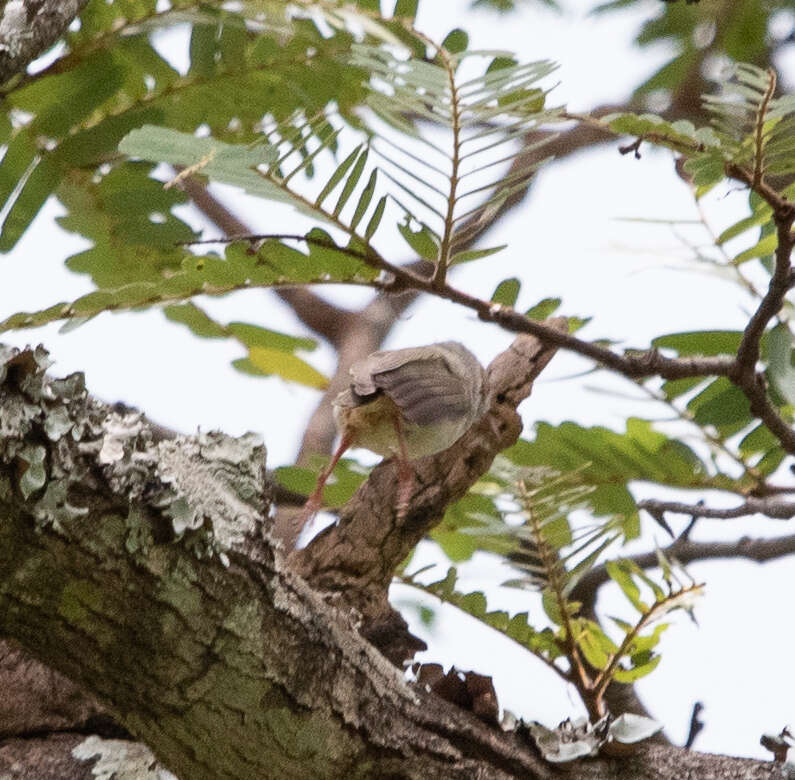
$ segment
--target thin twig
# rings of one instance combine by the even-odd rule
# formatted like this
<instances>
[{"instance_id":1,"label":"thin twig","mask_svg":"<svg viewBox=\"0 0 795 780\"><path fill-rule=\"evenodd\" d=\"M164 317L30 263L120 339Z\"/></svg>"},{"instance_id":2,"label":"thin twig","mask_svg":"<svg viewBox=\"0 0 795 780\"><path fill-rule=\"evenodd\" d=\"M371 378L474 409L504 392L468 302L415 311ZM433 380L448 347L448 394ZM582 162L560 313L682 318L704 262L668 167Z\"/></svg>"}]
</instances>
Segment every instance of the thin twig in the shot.
<instances>
[{"instance_id":1,"label":"thin twig","mask_svg":"<svg viewBox=\"0 0 795 780\"><path fill-rule=\"evenodd\" d=\"M642 500L637 503L638 509L646 511L653 515L670 512L697 517L716 519L731 519L743 517L759 513L774 519L789 519L795 517L795 503L759 498L748 498L740 505L729 508L722 508L710 507L699 504L689 504L682 502L664 501L652 499Z\"/></svg>"},{"instance_id":2,"label":"thin twig","mask_svg":"<svg viewBox=\"0 0 795 780\"><path fill-rule=\"evenodd\" d=\"M697 701L693 707L688 734L684 747L689 750L693 745L697 736L704 727L704 722L700 719L700 715L704 708L703 702Z\"/></svg>"},{"instance_id":3,"label":"thin twig","mask_svg":"<svg viewBox=\"0 0 795 780\"><path fill-rule=\"evenodd\" d=\"M762 563L795 554L795 534L774 538L755 538L743 537L738 540L726 542L695 542L681 537L662 551L668 559L675 559L678 563L683 564L712 559L732 559L743 558ZM611 580L604 566L596 566L584 574L570 595L572 599L589 604L593 599L598 588ZM659 566L659 554L655 551L627 557L642 569L651 569Z\"/></svg>"},{"instance_id":4,"label":"thin twig","mask_svg":"<svg viewBox=\"0 0 795 780\"><path fill-rule=\"evenodd\" d=\"M764 128L768 107L775 91L777 80L775 71L771 68L767 68L768 85L758 110L755 123L754 142L754 158L753 187L757 188L762 181L764 173Z\"/></svg>"},{"instance_id":5,"label":"thin twig","mask_svg":"<svg viewBox=\"0 0 795 780\"><path fill-rule=\"evenodd\" d=\"M300 321L318 335L328 340L331 344L336 345L349 327L352 314L335 306L303 286L276 288L275 293L291 307ZM204 185L191 176L181 182L181 187L190 197L197 208L229 237L251 233L249 227L209 192Z\"/></svg>"}]
</instances>

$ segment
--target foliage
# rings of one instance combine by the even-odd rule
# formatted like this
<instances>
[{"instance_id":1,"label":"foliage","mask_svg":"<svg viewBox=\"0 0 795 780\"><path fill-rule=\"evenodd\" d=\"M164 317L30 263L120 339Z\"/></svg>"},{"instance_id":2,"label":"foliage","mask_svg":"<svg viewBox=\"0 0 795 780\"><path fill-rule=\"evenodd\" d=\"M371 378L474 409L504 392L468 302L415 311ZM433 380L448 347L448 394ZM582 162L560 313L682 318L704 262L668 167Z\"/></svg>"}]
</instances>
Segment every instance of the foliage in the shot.
<instances>
[{"instance_id":1,"label":"foliage","mask_svg":"<svg viewBox=\"0 0 795 780\"><path fill-rule=\"evenodd\" d=\"M516 511L504 512L476 531L480 535L502 536L508 540L508 557L523 575L504 584L508 586L537 591L550 626L536 628L526 611L512 616L505 611L489 610L483 592L462 593L457 588L457 570L450 568L443 580L427 583L417 580L418 572L401 580L460 609L526 648L577 689L594 724L607 714L603 693L611 682L630 683L652 672L661 658L654 651L667 624L658 621L675 609L692 610L692 603L702 590L682 569L659 552L658 559L662 577L658 583L630 559L615 559L600 563L621 534L618 518L601 523L576 521L577 513L587 507L586 497L591 491L572 478L542 469L519 468L503 463L499 469L503 490L498 497L514 502ZM609 618L620 635L614 640L597 621L584 613L576 595L578 582L597 565L603 565L638 615L633 623L617 617ZM652 599L641 595L644 588Z\"/></svg>"},{"instance_id":2,"label":"foliage","mask_svg":"<svg viewBox=\"0 0 795 780\"><path fill-rule=\"evenodd\" d=\"M639 29L635 42L641 47L658 47L662 44L673 54L657 71L637 88L636 96L640 98L662 94L671 101L683 85L695 77L702 82L696 86L701 92L706 88L705 73L709 73L715 62L747 62L759 67L771 61L778 49L786 44L786 35L775 39L769 32L770 21L778 14L786 14L789 7L788 0L751 0L741 3L699 2L660 2ZM640 0L610 0L597 6L594 13L616 13L628 10L640 4Z\"/></svg>"}]
</instances>

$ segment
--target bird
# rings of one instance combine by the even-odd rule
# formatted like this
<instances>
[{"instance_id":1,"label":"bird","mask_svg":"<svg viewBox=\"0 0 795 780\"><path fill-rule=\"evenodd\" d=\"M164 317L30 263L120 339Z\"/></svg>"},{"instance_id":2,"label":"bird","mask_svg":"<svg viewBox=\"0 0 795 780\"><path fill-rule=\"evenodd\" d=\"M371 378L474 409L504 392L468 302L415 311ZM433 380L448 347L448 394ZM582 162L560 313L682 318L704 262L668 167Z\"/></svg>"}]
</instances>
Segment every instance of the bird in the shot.
<instances>
[{"instance_id":1,"label":"bird","mask_svg":"<svg viewBox=\"0 0 795 780\"><path fill-rule=\"evenodd\" d=\"M487 374L475 355L459 342L447 341L424 346L374 352L350 366L350 386L338 394L332 403L340 442L329 463L319 476L315 489L304 506L304 520L308 519L322 507L322 489L340 458L349 448L362 447L384 457L395 457L398 469L398 484L396 510L398 521L405 516L413 482L413 472L410 461L445 450L453 444L483 416L489 404L489 391Z\"/></svg>"}]
</instances>

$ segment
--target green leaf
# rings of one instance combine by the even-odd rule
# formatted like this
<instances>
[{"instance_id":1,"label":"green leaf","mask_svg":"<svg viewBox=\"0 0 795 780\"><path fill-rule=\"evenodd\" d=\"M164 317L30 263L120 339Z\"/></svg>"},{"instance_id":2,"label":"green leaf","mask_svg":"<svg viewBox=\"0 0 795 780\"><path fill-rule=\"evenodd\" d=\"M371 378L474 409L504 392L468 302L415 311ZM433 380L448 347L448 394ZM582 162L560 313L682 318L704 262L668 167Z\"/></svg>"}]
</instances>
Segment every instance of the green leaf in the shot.
<instances>
[{"instance_id":1,"label":"green leaf","mask_svg":"<svg viewBox=\"0 0 795 780\"><path fill-rule=\"evenodd\" d=\"M361 152L362 145L359 145L347 156L334 172L327 182L315 201L316 206L321 207L326 198L341 181Z\"/></svg>"},{"instance_id":2,"label":"green leaf","mask_svg":"<svg viewBox=\"0 0 795 780\"><path fill-rule=\"evenodd\" d=\"M507 245L499 245L501 246L474 250L466 250L453 254L449 263L450 266L469 262L489 256L501 251L507 247Z\"/></svg>"},{"instance_id":3,"label":"green leaf","mask_svg":"<svg viewBox=\"0 0 795 780\"><path fill-rule=\"evenodd\" d=\"M630 656L642 652L646 652L656 647L659 643L662 634L670 625L666 623L657 623L650 634L642 635L636 635L629 648L629 652Z\"/></svg>"},{"instance_id":4,"label":"green leaf","mask_svg":"<svg viewBox=\"0 0 795 780\"><path fill-rule=\"evenodd\" d=\"M545 320L558 309L562 302L561 298L544 298L525 312L525 316L535 320Z\"/></svg>"},{"instance_id":5,"label":"green leaf","mask_svg":"<svg viewBox=\"0 0 795 780\"><path fill-rule=\"evenodd\" d=\"M272 471L274 477L277 482L287 489L296 493L308 496L314 489L317 479L317 472L312 469L296 466L289 466L287 467L278 467Z\"/></svg>"},{"instance_id":6,"label":"green leaf","mask_svg":"<svg viewBox=\"0 0 795 780\"><path fill-rule=\"evenodd\" d=\"M35 166L24 181L22 188L6 216L0 234L0 252L10 252L60 181L64 171L53 158L46 157Z\"/></svg>"},{"instance_id":7,"label":"green leaf","mask_svg":"<svg viewBox=\"0 0 795 780\"><path fill-rule=\"evenodd\" d=\"M510 278L500 282L491 297L491 301L507 307L514 307L519 294L521 283L518 278Z\"/></svg>"},{"instance_id":8,"label":"green leaf","mask_svg":"<svg viewBox=\"0 0 795 780\"><path fill-rule=\"evenodd\" d=\"M739 265L753 259L767 256L775 252L778 245L777 233L771 232L763 237L752 247L742 252L732 259L732 264Z\"/></svg>"},{"instance_id":9,"label":"green leaf","mask_svg":"<svg viewBox=\"0 0 795 780\"><path fill-rule=\"evenodd\" d=\"M661 660L661 655L646 654L641 654L637 657L632 659L633 665L630 669L619 668L614 671L612 679L621 683L631 683L651 673L658 665Z\"/></svg>"},{"instance_id":10,"label":"green leaf","mask_svg":"<svg viewBox=\"0 0 795 780\"><path fill-rule=\"evenodd\" d=\"M560 626L563 622L563 615L557 598L554 592L549 588L544 588L542 592L542 606L547 617L556 625Z\"/></svg>"},{"instance_id":11,"label":"green leaf","mask_svg":"<svg viewBox=\"0 0 795 780\"><path fill-rule=\"evenodd\" d=\"M335 206L333 213L334 217L338 217L344 207L355 189L364 170L368 156L368 151L366 148L358 157L349 176L345 179L345 183Z\"/></svg>"},{"instance_id":12,"label":"green leaf","mask_svg":"<svg viewBox=\"0 0 795 780\"><path fill-rule=\"evenodd\" d=\"M716 241L717 245L722 245L728 241L740 235L750 229L766 222L772 217L772 207L762 200L751 215L740 220L721 232Z\"/></svg>"},{"instance_id":13,"label":"green leaf","mask_svg":"<svg viewBox=\"0 0 795 780\"><path fill-rule=\"evenodd\" d=\"M662 386L662 390L665 396L669 400L673 400L687 393L705 382L705 377L687 377L682 379L665 381Z\"/></svg>"},{"instance_id":14,"label":"green leaf","mask_svg":"<svg viewBox=\"0 0 795 780\"><path fill-rule=\"evenodd\" d=\"M371 201L375 190L377 175L377 171L374 169L371 174L367 184L362 192L358 202L353 216L350 222L350 226L351 230L355 230L369 207Z\"/></svg>"},{"instance_id":15,"label":"green leaf","mask_svg":"<svg viewBox=\"0 0 795 780\"><path fill-rule=\"evenodd\" d=\"M185 325L196 335L203 338L225 338L229 335L226 329L208 316L203 310L191 303L186 304L174 305L164 307L164 313L169 320Z\"/></svg>"},{"instance_id":16,"label":"green leaf","mask_svg":"<svg viewBox=\"0 0 795 780\"><path fill-rule=\"evenodd\" d=\"M418 4L419 0L397 0L394 11L393 16L407 19L413 22L417 14Z\"/></svg>"},{"instance_id":17,"label":"green leaf","mask_svg":"<svg viewBox=\"0 0 795 780\"><path fill-rule=\"evenodd\" d=\"M577 624L579 631L576 637L576 643L590 665L599 670L606 668L612 656L618 651L618 647L614 644L596 622L588 620L579 620Z\"/></svg>"},{"instance_id":18,"label":"green leaf","mask_svg":"<svg viewBox=\"0 0 795 780\"><path fill-rule=\"evenodd\" d=\"M631 575L631 571L625 560L619 560L615 561L607 561L605 567L608 574L618 585L631 604L642 614L648 613L648 606L640 599L640 590Z\"/></svg>"},{"instance_id":19,"label":"green leaf","mask_svg":"<svg viewBox=\"0 0 795 780\"><path fill-rule=\"evenodd\" d=\"M400 233L403 237L408 245L416 252L418 256L431 262L437 259L439 249L436 237L433 233L424 223L420 223L419 229L415 231L411 229L411 222L407 216L404 222L397 226Z\"/></svg>"},{"instance_id":20,"label":"green leaf","mask_svg":"<svg viewBox=\"0 0 795 780\"><path fill-rule=\"evenodd\" d=\"M700 197L725 178L725 160L719 153L715 153L696 156L685 161L684 170L691 175L694 184L697 188L697 196Z\"/></svg>"},{"instance_id":21,"label":"green leaf","mask_svg":"<svg viewBox=\"0 0 795 780\"><path fill-rule=\"evenodd\" d=\"M240 322L231 322L226 327L226 331L248 347L259 347L287 352L298 350L312 351L316 349L317 343L314 339L303 337L297 337L267 329L258 325Z\"/></svg>"},{"instance_id":22,"label":"green leaf","mask_svg":"<svg viewBox=\"0 0 795 780\"><path fill-rule=\"evenodd\" d=\"M325 389L328 385L327 378L303 360L295 355L279 349L255 346L249 349L248 365L252 366L255 370L263 375L277 375L284 379L318 389Z\"/></svg>"},{"instance_id":23,"label":"green leaf","mask_svg":"<svg viewBox=\"0 0 795 780\"><path fill-rule=\"evenodd\" d=\"M463 30L457 27L447 35L442 43L443 48L453 54L459 54L467 49L469 42L469 35Z\"/></svg>"},{"instance_id":24,"label":"green leaf","mask_svg":"<svg viewBox=\"0 0 795 780\"><path fill-rule=\"evenodd\" d=\"M494 498L470 492L446 509L443 521L431 531L431 538L435 541L450 560L457 563L469 560L476 551L483 550L504 554L515 547L513 540L498 538L487 532L496 524L502 524L502 516L494 501Z\"/></svg>"},{"instance_id":25,"label":"green leaf","mask_svg":"<svg viewBox=\"0 0 795 780\"><path fill-rule=\"evenodd\" d=\"M365 239L368 243L377 230L379 226L384 213L387 200L387 196L383 196L378 202L368 223L364 235Z\"/></svg>"},{"instance_id":26,"label":"green leaf","mask_svg":"<svg viewBox=\"0 0 795 780\"><path fill-rule=\"evenodd\" d=\"M792 362L793 344L793 338L788 326L781 322L769 332L767 343L768 349L768 370L775 387L788 404L795 405L795 369Z\"/></svg>"},{"instance_id":27,"label":"green leaf","mask_svg":"<svg viewBox=\"0 0 795 780\"><path fill-rule=\"evenodd\" d=\"M743 392L726 377L720 377L715 380L688 402L687 408L693 414L693 418L699 425L714 425L723 435L729 435L743 427L752 420L749 401Z\"/></svg>"},{"instance_id":28,"label":"green leaf","mask_svg":"<svg viewBox=\"0 0 795 780\"><path fill-rule=\"evenodd\" d=\"M652 343L655 348L666 348L675 350L682 356L701 355L705 356L728 355L735 355L739 347L743 335L742 331L715 330L711 331L691 331L665 335L653 339Z\"/></svg>"}]
</instances>

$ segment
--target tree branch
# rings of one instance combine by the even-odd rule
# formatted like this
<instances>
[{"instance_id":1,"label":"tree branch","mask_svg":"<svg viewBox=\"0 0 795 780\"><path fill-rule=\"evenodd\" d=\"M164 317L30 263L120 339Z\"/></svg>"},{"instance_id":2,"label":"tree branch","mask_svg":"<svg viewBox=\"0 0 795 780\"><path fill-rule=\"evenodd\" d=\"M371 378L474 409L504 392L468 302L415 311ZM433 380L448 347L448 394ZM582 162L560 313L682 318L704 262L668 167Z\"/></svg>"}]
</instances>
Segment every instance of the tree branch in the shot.
<instances>
[{"instance_id":1,"label":"tree branch","mask_svg":"<svg viewBox=\"0 0 795 780\"><path fill-rule=\"evenodd\" d=\"M696 542L680 537L663 550L666 556L684 564L702 560L730 558L742 558L762 563L795 554L795 534L772 539L743 537L739 540L726 542ZM591 603L598 588L611 580L604 566L599 566L591 569L580 579L572 593L572 599L586 603ZM643 569L655 568L660 565L656 551L627 557Z\"/></svg>"},{"instance_id":2,"label":"tree branch","mask_svg":"<svg viewBox=\"0 0 795 780\"><path fill-rule=\"evenodd\" d=\"M753 175L739 166L729 166L731 175L735 178L744 181L766 200L772 206L778 241L775 256L775 267L766 293L745 328L734 365L728 376L744 393L749 400L752 413L764 422L788 452L795 453L795 430L786 423L768 396L763 374L757 371L762 337L769 322L781 309L787 293L793 286L791 258L795 240L792 229L795 218L795 205L773 191L762 181L755 182Z\"/></svg>"},{"instance_id":3,"label":"tree branch","mask_svg":"<svg viewBox=\"0 0 795 780\"><path fill-rule=\"evenodd\" d=\"M3 350L0 366L0 612L0 631L98 698L169 770L192 780L273 776L274 766L284 777L422 777L431 780L500 779L553 780L559 771L543 762L522 732L506 733L408 682L355 631L350 611L339 612L287 569L263 522L268 504L262 449L250 435L237 440L216 434L160 440L139 413L118 412L86 395L80 374L56 381L45 378L46 352ZM712 756L641 744L632 755L619 759L598 758L577 764L581 780L668 780L674 768L708 780L773 778L779 769L772 763ZM31 756L54 767L58 778L85 777L91 762L128 752L149 769L152 760L142 746L66 733L57 739L12 740L0 743L0 771L17 771ZM524 390L507 388L512 403Z\"/></svg>"},{"instance_id":4,"label":"tree branch","mask_svg":"<svg viewBox=\"0 0 795 780\"><path fill-rule=\"evenodd\" d=\"M395 276L394 290L412 289L429 293L466 307L476 312L481 320L497 324L510 332L533 335L551 346L562 348L589 358L629 378L657 376L667 379L677 379L699 376L727 376L735 361L730 356L667 358L655 349L640 351L630 351L620 354L594 343L582 340L545 322L531 319L510 308L474 297L447 284L441 288L434 287L431 281L402 267L385 264L383 269Z\"/></svg>"},{"instance_id":5,"label":"tree branch","mask_svg":"<svg viewBox=\"0 0 795 780\"><path fill-rule=\"evenodd\" d=\"M556 348L531 337L520 336L508 350L497 357L488 368L491 404L483 419L477 423L447 451L414 462L414 486L408 509L400 519L396 507L397 465L392 458L378 466L357 493L341 510L338 523L318 535L305 549L294 552L291 557L293 567L317 589L334 594L336 600L361 614L363 632L394 662L400 664L421 645L405 631L405 623L387 602L387 591L395 570L422 537L441 520L447 506L462 496L489 467L495 456L518 439L522 426L516 408L530 393L534 380L556 352ZM566 319L559 318L549 326L566 329Z\"/></svg>"},{"instance_id":6,"label":"tree branch","mask_svg":"<svg viewBox=\"0 0 795 780\"><path fill-rule=\"evenodd\" d=\"M88 0L7 0L0 11L0 85L4 83L17 74L21 74L30 63L42 54L60 38Z\"/></svg>"},{"instance_id":7,"label":"tree branch","mask_svg":"<svg viewBox=\"0 0 795 780\"><path fill-rule=\"evenodd\" d=\"M318 335L328 340L332 345L337 346L351 326L356 315L333 305L303 286L281 287L275 289L276 294L291 307L301 322ZM194 204L204 215L215 223L228 238L252 234L250 228L208 191L204 185L193 177L188 176L180 181L180 186L191 198Z\"/></svg>"},{"instance_id":8,"label":"tree branch","mask_svg":"<svg viewBox=\"0 0 795 780\"><path fill-rule=\"evenodd\" d=\"M650 499L639 501L637 505L638 509L647 511L654 517L662 516L666 511L690 516L717 519L734 519L758 513L774 519L789 519L795 516L795 503L791 503L768 499L751 497L738 506L730 508L714 508L705 506L701 504L689 504L678 502Z\"/></svg>"},{"instance_id":9,"label":"tree branch","mask_svg":"<svg viewBox=\"0 0 795 780\"><path fill-rule=\"evenodd\" d=\"M355 630L348 615L329 606L286 568L263 523L268 507L262 448L251 435L235 440L215 433L154 443L149 425L136 413L120 414L86 395L80 375L52 381L44 377L45 352L4 350L0 363L0 406L3 422L0 455L0 631L93 694L173 772L190 779L272 777L273 767L290 777L424 776L433 778L510 777L550 778L553 774L527 744L410 685Z\"/></svg>"}]
</instances>

